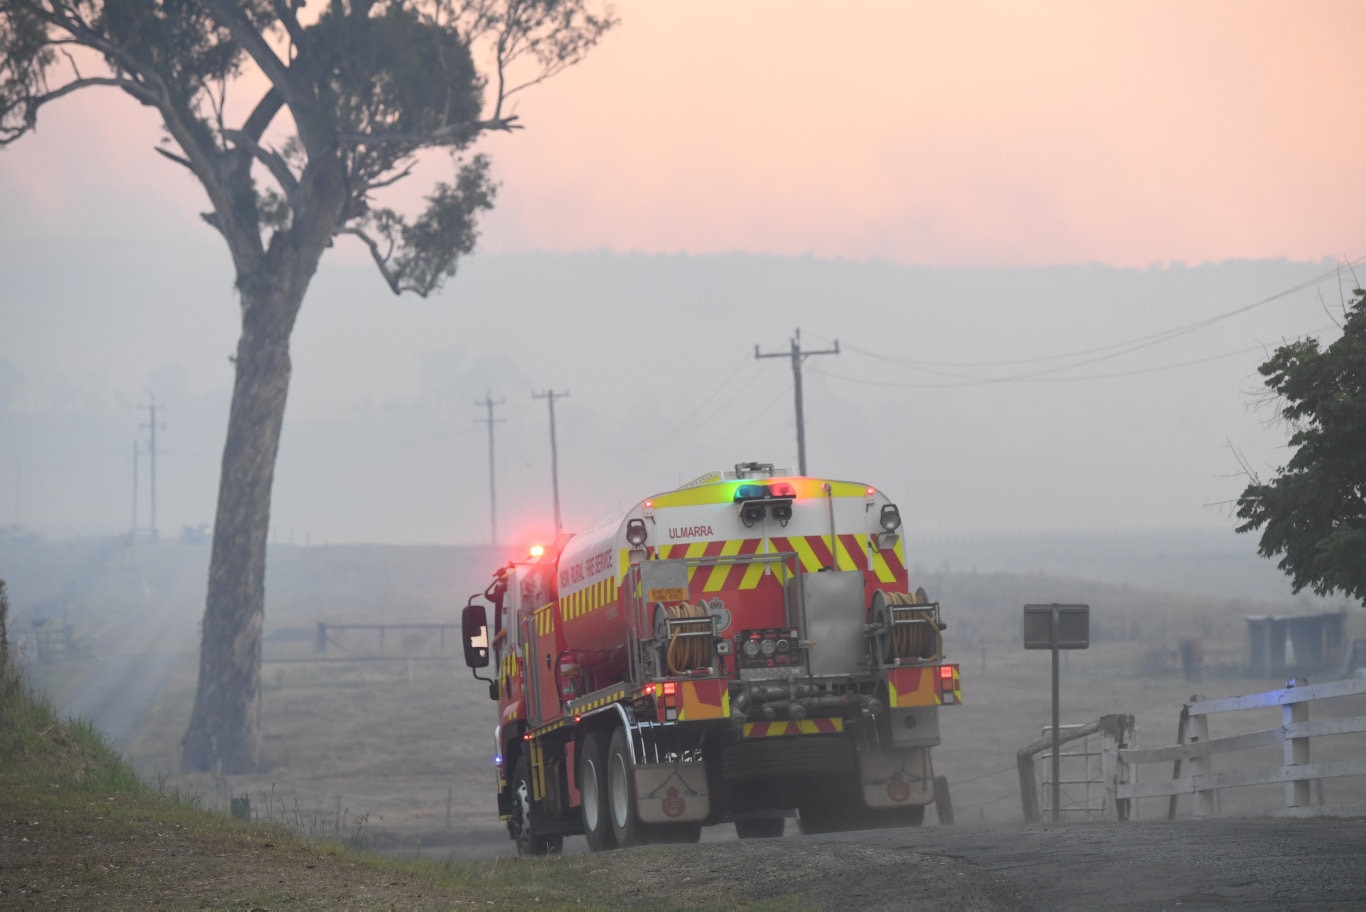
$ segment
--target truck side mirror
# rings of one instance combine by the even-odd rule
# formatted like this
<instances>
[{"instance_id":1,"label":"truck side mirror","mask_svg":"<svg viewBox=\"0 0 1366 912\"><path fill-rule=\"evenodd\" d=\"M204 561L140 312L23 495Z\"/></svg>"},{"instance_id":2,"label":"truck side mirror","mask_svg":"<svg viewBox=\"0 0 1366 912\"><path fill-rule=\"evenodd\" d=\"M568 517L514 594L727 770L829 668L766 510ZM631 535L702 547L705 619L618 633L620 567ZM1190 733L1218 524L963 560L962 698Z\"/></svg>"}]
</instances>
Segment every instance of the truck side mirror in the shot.
<instances>
[{"instance_id":1,"label":"truck side mirror","mask_svg":"<svg viewBox=\"0 0 1366 912\"><path fill-rule=\"evenodd\" d=\"M477 604L468 604L462 611L462 635L465 660L468 667L478 669L487 667L490 662L487 618L485 606Z\"/></svg>"}]
</instances>

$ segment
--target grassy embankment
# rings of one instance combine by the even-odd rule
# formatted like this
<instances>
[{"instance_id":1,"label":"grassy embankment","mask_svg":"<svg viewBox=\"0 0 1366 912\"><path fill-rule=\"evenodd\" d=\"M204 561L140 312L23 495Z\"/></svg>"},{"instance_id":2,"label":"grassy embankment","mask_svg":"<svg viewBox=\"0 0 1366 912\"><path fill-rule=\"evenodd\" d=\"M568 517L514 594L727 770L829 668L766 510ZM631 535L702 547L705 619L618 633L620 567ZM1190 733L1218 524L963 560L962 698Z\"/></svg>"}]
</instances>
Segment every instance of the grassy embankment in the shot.
<instances>
[{"instance_id":1,"label":"grassy embankment","mask_svg":"<svg viewBox=\"0 0 1366 912\"><path fill-rule=\"evenodd\" d=\"M612 860L586 855L535 860L502 860L450 863L385 858L344 849L336 842L308 838L278 825L238 820L202 809L196 797L142 782L90 724L60 719L51 703L29 689L10 655L5 631L8 608L0 580L0 908L71 909L197 908L202 909L445 909L476 906L501 909L546 908L727 908L704 899L654 895L648 883L613 868L625 861L627 852ZM629 853L650 869L654 849ZM778 908L775 901L754 903L750 909Z\"/></svg>"}]
</instances>

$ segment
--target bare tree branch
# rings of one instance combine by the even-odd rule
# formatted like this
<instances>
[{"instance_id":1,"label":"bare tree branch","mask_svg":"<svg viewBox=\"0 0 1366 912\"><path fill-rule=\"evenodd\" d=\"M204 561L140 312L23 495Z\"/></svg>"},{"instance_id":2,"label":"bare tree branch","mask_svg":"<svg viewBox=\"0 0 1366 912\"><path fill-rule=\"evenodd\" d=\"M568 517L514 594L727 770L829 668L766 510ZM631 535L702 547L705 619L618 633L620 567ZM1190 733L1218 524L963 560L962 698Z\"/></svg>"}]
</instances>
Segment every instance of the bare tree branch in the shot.
<instances>
[{"instance_id":1,"label":"bare tree branch","mask_svg":"<svg viewBox=\"0 0 1366 912\"><path fill-rule=\"evenodd\" d=\"M295 10L304 4L296 0L286 3L281 0L272 0L272 5L279 20L289 37L292 46L298 46L302 41L302 28L295 14Z\"/></svg>"},{"instance_id":2,"label":"bare tree branch","mask_svg":"<svg viewBox=\"0 0 1366 912\"><path fill-rule=\"evenodd\" d=\"M289 66L280 60L263 36L242 11L240 5L223 0L199 0L218 22L224 26L241 45L296 115L302 110L304 99ZM303 132L306 124L299 123L298 128Z\"/></svg>"},{"instance_id":3,"label":"bare tree branch","mask_svg":"<svg viewBox=\"0 0 1366 912\"><path fill-rule=\"evenodd\" d=\"M386 188L401 181L411 175L416 163L414 162L404 166L401 171L396 172L387 178L371 181L368 185L368 189L372 191Z\"/></svg>"},{"instance_id":4,"label":"bare tree branch","mask_svg":"<svg viewBox=\"0 0 1366 912\"><path fill-rule=\"evenodd\" d=\"M224 139L234 143L250 152L252 157L263 164L270 172L287 197L293 197L298 191L298 180L284 159L280 154L264 148L251 136L244 131L233 129L223 129L222 134Z\"/></svg>"},{"instance_id":5,"label":"bare tree branch","mask_svg":"<svg viewBox=\"0 0 1366 912\"><path fill-rule=\"evenodd\" d=\"M486 120L467 124L449 124L431 131L417 132L364 133L348 132L338 133L336 138L346 145L379 145L393 143L412 145L435 146L448 145L465 146L480 134L486 132L511 132L522 128L516 115L510 117Z\"/></svg>"},{"instance_id":6,"label":"bare tree branch","mask_svg":"<svg viewBox=\"0 0 1366 912\"><path fill-rule=\"evenodd\" d=\"M169 160L184 167L192 173L194 173L194 169L192 164L189 160L166 149L158 146L153 148L155 152Z\"/></svg>"},{"instance_id":7,"label":"bare tree branch","mask_svg":"<svg viewBox=\"0 0 1366 912\"><path fill-rule=\"evenodd\" d=\"M382 252L378 243L360 228L353 226L346 226L339 233L352 235L359 239L366 245L370 252L373 260L386 283L395 295L400 294L403 289L398 275L389 268L389 262L393 252L393 246L390 242L388 252Z\"/></svg>"},{"instance_id":8,"label":"bare tree branch","mask_svg":"<svg viewBox=\"0 0 1366 912\"><path fill-rule=\"evenodd\" d=\"M24 107L24 123L22 127L0 128L0 146L12 143L34 127L36 123L38 111L47 105L79 90L94 87L111 87L121 89L146 104L155 105L157 100L155 94L135 81L118 77L88 77L76 79L46 93L16 102L12 107Z\"/></svg>"}]
</instances>

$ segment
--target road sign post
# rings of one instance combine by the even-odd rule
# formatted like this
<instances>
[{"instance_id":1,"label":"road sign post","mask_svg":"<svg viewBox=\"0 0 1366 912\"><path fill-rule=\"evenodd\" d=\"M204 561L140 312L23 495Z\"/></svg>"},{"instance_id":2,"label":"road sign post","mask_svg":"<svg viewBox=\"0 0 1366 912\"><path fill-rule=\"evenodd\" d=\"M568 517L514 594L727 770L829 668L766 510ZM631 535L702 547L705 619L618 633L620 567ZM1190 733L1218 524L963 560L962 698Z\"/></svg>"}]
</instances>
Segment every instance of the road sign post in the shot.
<instances>
[{"instance_id":1,"label":"road sign post","mask_svg":"<svg viewBox=\"0 0 1366 912\"><path fill-rule=\"evenodd\" d=\"M1061 821L1059 655L1059 649L1086 649L1089 645L1089 604L1045 604L1025 605L1023 619L1024 645L1026 649L1050 649L1052 661L1052 820L1056 823Z\"/></svg>"}]
</instances>

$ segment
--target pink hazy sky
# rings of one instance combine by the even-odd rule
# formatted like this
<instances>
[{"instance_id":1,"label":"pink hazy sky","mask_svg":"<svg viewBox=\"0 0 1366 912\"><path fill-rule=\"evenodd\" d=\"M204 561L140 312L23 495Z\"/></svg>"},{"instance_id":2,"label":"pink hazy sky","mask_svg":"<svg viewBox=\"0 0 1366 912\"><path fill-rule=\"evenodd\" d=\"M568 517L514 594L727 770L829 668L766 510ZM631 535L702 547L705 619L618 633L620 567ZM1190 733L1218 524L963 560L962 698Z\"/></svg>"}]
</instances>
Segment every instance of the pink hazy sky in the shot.
<instances>
[{"instance_id":1,"label":"pink hazy sky","mask_svg":"<svg viewBox=\"0 0 1366 912\"><path fill-rule=\"evenodd\" d=\"M584 64L531 94L519 106L528 130L493 147L506 188L486 235L488 249L609 249L699 253L736 250L946 265L1056 264L1096 261L1125 266L1282 256L1300 259L1359 254L1366 189L1366 124L1357 105L1359 53L1366 36L1366 4L1351 2L824 2L699 0L671 3L618 2L622 24Z\"/></svg>"},{"instance_id":2,"label":"pink hazy sky","mask_svg":"<svg viewBox=\"0 0 1366 912\"><path fill-rule=\"evenodd\" d=\"M622 23L583 64L520 96L514 107L527 129L486 141L502 186L497 210L485 219L482 249L490 252L611 250L674 253L743 252L887 260L909 265L996 266L1101 262L1119 266L1284 257L1301 260L1366 254L1361 221L1366 202L1366 130L1359 104L1359 53L1366 36L1366 2L1199 2L802 2L798 0L616 0ZM85 93L44 112L37 132L0 156L0 198L26 213L5 228L53 232L130 207L178 209L173 230L185 230L203 204L194 183L152 152L156 122L125 98Z\"/></svg>"}]
</instances>

